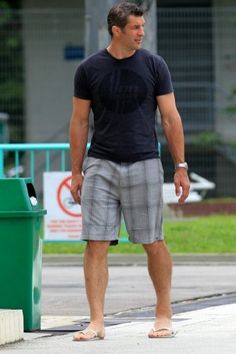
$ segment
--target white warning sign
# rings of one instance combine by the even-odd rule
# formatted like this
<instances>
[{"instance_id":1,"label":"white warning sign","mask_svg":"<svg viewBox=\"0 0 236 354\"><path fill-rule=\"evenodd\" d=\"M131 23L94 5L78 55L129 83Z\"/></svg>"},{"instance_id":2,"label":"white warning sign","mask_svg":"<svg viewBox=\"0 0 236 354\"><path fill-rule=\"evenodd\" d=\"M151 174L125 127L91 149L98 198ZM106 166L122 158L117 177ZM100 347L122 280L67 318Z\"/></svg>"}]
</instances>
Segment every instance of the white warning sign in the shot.
<instances>
[{"instance_id":1,"label":"white warning sign","mask_svg":"<svg viewBox=\"0 0 236 354\"><path fill-rule=\"evenodd\" d=\"M81 233L82 227L81 206L74 202L70 192L71 176L71 172L45 172L43 177L44 185L44 207L48 210L44 220L44 230L45 240L58 241L78 240Z\"/></svg>"}]
</instances>

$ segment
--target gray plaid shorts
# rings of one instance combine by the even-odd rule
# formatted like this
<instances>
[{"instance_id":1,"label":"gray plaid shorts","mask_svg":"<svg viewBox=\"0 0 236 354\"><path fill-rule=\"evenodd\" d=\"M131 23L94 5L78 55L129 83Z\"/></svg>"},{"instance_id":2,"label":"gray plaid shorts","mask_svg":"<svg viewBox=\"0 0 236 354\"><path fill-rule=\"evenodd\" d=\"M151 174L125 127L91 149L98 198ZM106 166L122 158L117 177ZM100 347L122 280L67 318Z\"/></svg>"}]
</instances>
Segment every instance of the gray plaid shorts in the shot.
<instances>
[{"instance_id":1,"label":"gray plaid shorts","mask_svg":"<svg viewBox=\"0 0 236 354\"><path fill-rule=\"evenodd\" d=\"M83 165L84 179L81 194L82 226L81 240L88 240L111 241L111 243L116 244L119 237L119 231L122 212L130 241L134 243L150 244L157 240L163 240L163 171L162 164L159 158L150 159L131 163L117 163L107 160L90 157L86 157Z\"/></svg>"}]
</instances>

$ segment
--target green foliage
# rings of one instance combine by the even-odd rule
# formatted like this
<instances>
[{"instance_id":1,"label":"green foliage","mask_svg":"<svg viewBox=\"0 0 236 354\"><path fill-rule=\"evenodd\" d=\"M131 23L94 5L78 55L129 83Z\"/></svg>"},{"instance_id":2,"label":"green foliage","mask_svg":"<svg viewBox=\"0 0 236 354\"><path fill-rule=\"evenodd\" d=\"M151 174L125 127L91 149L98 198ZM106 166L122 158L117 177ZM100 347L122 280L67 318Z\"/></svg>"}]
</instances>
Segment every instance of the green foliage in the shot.
<instances>
[{"instance_id":1,"label":"green foliage","mask_svg":"<svg viewBox=\"0 0 236 354\"><path fill-rule=\"evenodd\" d=\"M232 95L236 95L236 83L231 89L231 93Z\"/></svg>"},{"instance_id":2,"label":"green foliage","mask_svg":"<svg viewBox=\"0 0 236 354\"><path fill-rule=\"evenodd\" d=\"M225 108L225 112L230 115L235 115L236 113L236 106L228 106Z\"/></svg>"},{"instance_id":3,"label":"green foliage","mask_svg":"<svg viewBox=\"0 0 236 354\"><path fill-rule=\"evenodd\" d=\"M14 100L18 99L22 92L22 84L19 82L17 82L12 79L10 80L8 80L0 84L1 98L6 101L10 101L9 102L13 99Z\"/></svg>"},{"instance_id":4,"label":"green foliage","mask_svg":"<svg viewBox=\"0 0 236 354\"><path fill-rule=\"evenodd\" d=\"M0 19L0 27L3 26L8 23L9 20L11 16L11 13L9 5L6 1L0 1L0 10L1 14Z\"/></svg>"},{"instance_id":5,"label":"green foliage","mask_svg":"<svg viewBox=\"0 0 236 354\"><path fill-rule=\"evenodd\" d=\"M231 87L229 100L231 101L231 104L227 105L229 106L226 106L224 110L226 114L229 114L227 115L235 117L236 115L236 84L235 84Z\"/></svg>"},{"instance_id":6,"label":"green foliage","mask_svg":"<svg viewBox=\"0 0 236 354\"><path fill-rule=\"evenodd\" d=\"M192 136L192 137L191 141L193 145L201 145L213 147L221 143L221 140L219 134L215 132L207 131Z\"/></svg>"}]
</instances>

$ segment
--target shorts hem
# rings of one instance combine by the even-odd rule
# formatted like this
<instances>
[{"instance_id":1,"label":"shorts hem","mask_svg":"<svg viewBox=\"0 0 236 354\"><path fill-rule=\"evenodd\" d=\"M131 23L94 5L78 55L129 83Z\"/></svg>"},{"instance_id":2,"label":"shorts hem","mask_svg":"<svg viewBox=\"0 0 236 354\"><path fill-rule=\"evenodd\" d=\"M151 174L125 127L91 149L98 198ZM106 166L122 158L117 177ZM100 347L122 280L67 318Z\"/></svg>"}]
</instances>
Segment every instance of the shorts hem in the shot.
<instances>
[{"instance_id":1,"label":"shorts hem","mask_svg":"<svg viewBox=\"0 0 236 354\"><path fill-rule=\"evenodd\" d=\"M80 238L80 240L87 241L105 241L110 242L117 241L119 240L117 236L116 236L112 238L106 238L102 236L101 237L97 236L91 236L81 235Z\"/></svg>"}]
</instances>

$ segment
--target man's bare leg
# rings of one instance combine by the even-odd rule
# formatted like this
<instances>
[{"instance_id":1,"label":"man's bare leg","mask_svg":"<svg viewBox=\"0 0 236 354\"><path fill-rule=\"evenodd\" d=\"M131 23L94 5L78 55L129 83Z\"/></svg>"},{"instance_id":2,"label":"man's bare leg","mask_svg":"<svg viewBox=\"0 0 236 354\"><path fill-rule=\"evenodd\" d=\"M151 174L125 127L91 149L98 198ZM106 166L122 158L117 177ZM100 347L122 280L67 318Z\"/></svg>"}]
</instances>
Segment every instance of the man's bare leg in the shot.
<instances>
[{"instance_id":1,"label":"man's bare leg","mask_svg":"<svg viewBox=\"0 0 236 354\"><path fill-rule=\"evenodd\" d=\"M94 336L94 330L98 335L100 337L104 337L104 308L105 294L108 282L108 272L107 257L108 249L110 242L102 241L89 241L86 247L84 257L84 266L85 284L87 296L88 301L90 309L90 323L86 330L85 329L85 334L78 332L74 335L74 340L88 340Z\"/></svg>"},{"instance_id":2,"label":"man's bare leg","mask_svg":"<svg viewBox=\"0 0 236 354\"><path fill-rule=\"evenodd\" d=\"M156 313L156 319L154 325L154 329L167 328L172 328L171 316L172 318L171 301L171 287L172 265L172 261L171 256L168 250L164 241L156 241L155 243L143 245L148 257L148 270L154 286L157 298ZM172 334L170 330L162 330L164 331L152 332L148 334L152 337L168 336Z\"/></svg>"}]
</instances>

